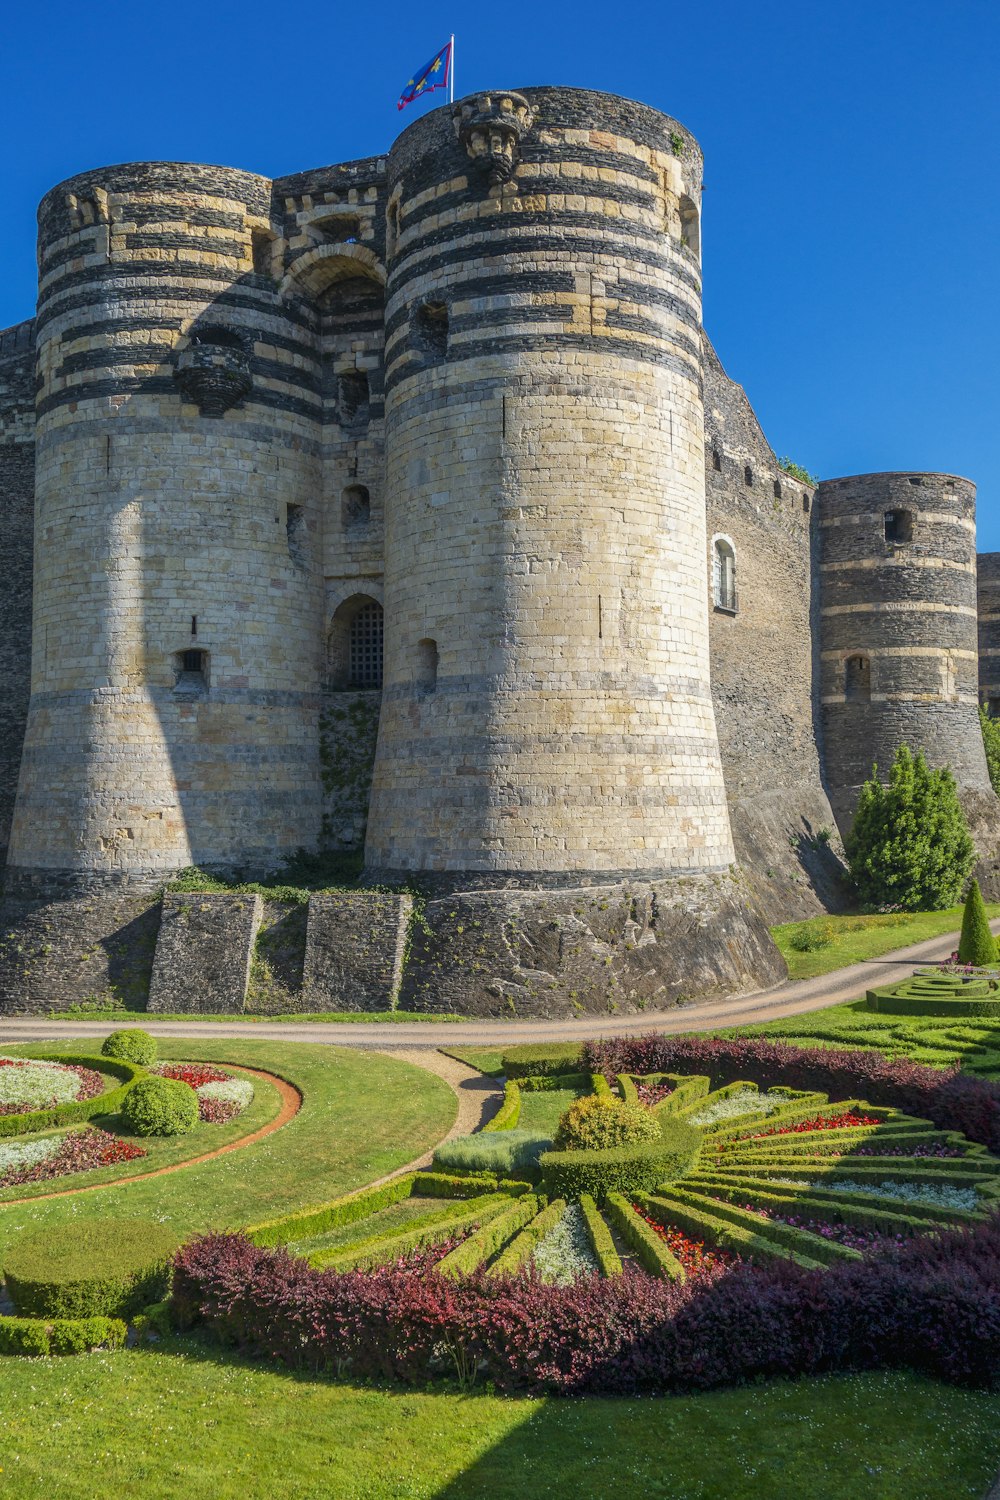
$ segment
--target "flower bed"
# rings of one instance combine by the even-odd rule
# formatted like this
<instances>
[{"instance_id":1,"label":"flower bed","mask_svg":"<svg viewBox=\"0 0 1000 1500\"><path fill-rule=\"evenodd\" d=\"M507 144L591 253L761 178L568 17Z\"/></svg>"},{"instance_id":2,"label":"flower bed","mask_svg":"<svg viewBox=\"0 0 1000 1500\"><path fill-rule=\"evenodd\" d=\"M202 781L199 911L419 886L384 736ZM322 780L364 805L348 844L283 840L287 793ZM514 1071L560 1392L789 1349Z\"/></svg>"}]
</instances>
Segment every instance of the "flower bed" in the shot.
<instances>
[{"instance_id":1,"label":"flower bed","mask_svg":"<svg viewBox=\"0 0 1000 1500\"><path fill-rule=\"evenodd\" d=\"M876 1194L883 1199L974 1212L980 1205L980 1196L975 1188L929 1183L908 1184L888 1180L870 1184L843 1178L834 1180L820 1179L806 1185L807 1192L820 1187L821 1190L852 1194Z\"/></svg>"},{"instance_id":2,"label":"flower bed","mask_svg":"<svg viewBox=\"0 0 1000 1500\"><path fill-rule=\"evenodd\" d=\"M0 1115L16 1115L98 1097L105 1089L105 1081L99 1072L82 1066L63 1065L55 1062L0 1056Z\"/></svg>"},{"instance_id":3,"label":"flower bed","mask_svg":"<svg viewBox=\"0 0 1000 1500\"><path fill-rule=\"evenodd\" d=\"M743 1205L746 1210L761 1215L769 1220L808 1232L858 1251L863 1252L894 1246L902 1246L911 1235L899 1233L893 1235L877 1230L868 1230L845 1222L823 1221L798 1215L777 1212L758 1203Z\"/></svg>"},{"instance_id":4,"label":"flower bed","mask_svg":"<svg viewBox=\"0 0 1000 1500\"><path fill-rule=\"evenodd\" d=\"M747 1138L755 1140L791 1134L806 1134L822 1131L861 1127L872 1127L886 1124L884 1120L878 1117L860 1114L854 1111L848 1111L835 1115L818 1115L811 1119L784 1126L777 1126L754 1133Z\"/></svg>"},{"instance_id":5,"label":"flower bed","mask_svg":"<svg viewBox=\"0 0 1000 1500\"><path fill-rule=\"evenodd\" d=\"M644 1221L665 1243L680 1263L689 1279L741 1263L741 1258L733 1252L706 1248L703 1241L695 1239L674 1226L665 1225L652 1217L636 1204L632 1206Z\"/></svg>"},{"instance_id":6,"label":"flower bed","mask_svg":"<svg viewBox=\"0 0 1000 1500\"><path fill-rule=\"evenodd\" d=\"M159 1076L185 1083L194 1089L198 1097L199 1117L202 1123L224 1124L235 1118L249 1106L254 1097L254 1085L249 1079L236 1076L218 1067L203 1063L177 1062L161 1064L150 1070Z\"/></svg>"},{"instance_id":7,"label":"flower bed","mask_svg":"<svg viewBox=\"0 0 1000 1500\"><path fill-rule=\"evenodd\" d=\"M543 1281L566 1286L578 1278L598 1273L599 1265L593 1252L584 1214L578 1202L568 1205L559 1222L545 1237L533 1252L532 1264Z\"/></svg>"},{"instance_id":8,"label":"flower bed","mask_svg":"<svg viewBox=\"0 0 1000 1500\"><path fill-rule=\"evenodd\" d=\"M738 1090L723 1099L718 1100L696 1113L686 1116L690 1123L702 1127L751 1114L769 1114L789 1102L790 1095L777 1089L763 1094L754 1089L747 1088Z\"/></svg>"},{"instance_id":9,"label":"flower bed","mask_svg":"<svg viewBox=\"0 0 1000 1500\"><path fill-rule=\"evenodd\" d=\"M0 1188L12 1187L135 1160L146 1156L145 1149L92 1126L59 1136L26 1142L0 1142Z\"/></svg>"},{"instance_id":10,"label":"flower bed","mask_svg":"<svg viewBox=\"0 0 1000 1500\"><path fill-rule=\"evenodd\" d=\"M653 1084L637 1081L635 1085L636 1094L639 1102L647 1108L653 1108L660 1103L674 1092L674 1086L663 1083Z\"/></svg>"}]
</instances>

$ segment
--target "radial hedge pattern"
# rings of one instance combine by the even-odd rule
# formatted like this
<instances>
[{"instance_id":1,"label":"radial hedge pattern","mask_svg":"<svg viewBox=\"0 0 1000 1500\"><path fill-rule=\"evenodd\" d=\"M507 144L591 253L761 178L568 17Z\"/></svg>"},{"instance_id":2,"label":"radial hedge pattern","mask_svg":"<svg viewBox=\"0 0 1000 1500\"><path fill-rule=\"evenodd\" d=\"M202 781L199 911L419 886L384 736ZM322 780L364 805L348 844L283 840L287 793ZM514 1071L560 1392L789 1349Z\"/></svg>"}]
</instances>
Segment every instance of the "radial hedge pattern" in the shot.
<instances>
[{"instance_id":1,"label":"radial hedge pattern","mask_svg":"<svg viewBox=\"0 0 1000 1500\"><path fill-rule=\"evenodd\" d=\"M1000 1162L979 1144L896 1110L853 1098L831 1104L826 1094L736 1082L712 1092L708 1077L658 1074L617 1078L617 1096L633 1102L651 1101L662 1135L657 1142L602 1151L557 1151L548 1132L530 1129L531 1116L555 1085L565 1098L609 1090L597 1074L509 1081L504 1105L490 1130L438 1148L434 1167L280 1222L256 1226L247 1231L258 1245L286 1245L316 1267L346 1271L398 1261L418 1251L413 1268L455 1277L482 1270L494 1277L528 1272L561 1284L593 1272L615 1277L629 1261L654 1275L680 1282L725 1262L790 1259L805 1268L819 1269L946 1228L976 1225L1000 1207Z\"/></svg>"}]
</instances>

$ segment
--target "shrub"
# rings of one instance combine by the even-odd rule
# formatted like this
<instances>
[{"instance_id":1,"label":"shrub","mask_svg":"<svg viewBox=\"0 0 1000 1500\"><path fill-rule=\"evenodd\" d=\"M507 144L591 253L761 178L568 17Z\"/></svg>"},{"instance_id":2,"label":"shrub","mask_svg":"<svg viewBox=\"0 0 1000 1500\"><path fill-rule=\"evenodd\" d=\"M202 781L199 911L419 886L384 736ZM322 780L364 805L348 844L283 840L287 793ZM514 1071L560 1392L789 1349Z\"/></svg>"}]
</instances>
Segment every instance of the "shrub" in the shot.
<instances>
[{"instance_id":1,"label":"shrub","mask_svg":"<svg viewBox=\"0 0 1000 1500\"><path fill-rule=\"evenodd\" d=\"M888 786L881 785L874 765L871 777L862 785L854 824L845 845L851 876L862 904L871 908L894 907L912 911L941 909L957 903L975 860L975 850L959 803L954 779L948 769L930 770L921 752L914 757L906 746L900 746L890 771Z\"/></svg>"},{"instance_id":2,"label":"shrub","mask_svg":"<svg viewBox=\"0 0 1000 1500\"><path fill-rule=\"evenodd\" d=\"M449 1171L465 1171L506 1176L537 1167L541 1156L552 1144L551 1137L543 1132L517 1128L492 1132L485 1132L444 1142L435 1149L433 1161L435 1167Z\"/></svg>"},{"instance_id":3,"label":"shrub","mask_svg":"<svg viewBox=\"0 0 1000 1500\"><path fill-rule=\"evenodd\" d=\"M989 921L978 880L972 879L965 903L958 952L959 962L985 968L995 963L997 958L997 943L990 930Z\"/></svg>"},{"instance_id":4,"label":"shrub","mask_svg":"<svg viewBox=\"0 0 1000 1500\"><path fill-rule=\"evenodd\" d=\"M681 1175L696 1162L701 1146L701 1133L684 1122L663 1115L659 1120L657 1139L608 1149L548 1151L540 1159L545 1191L550 1195L574 1199L586 1194L598 1199L611 1192L628 1193L649 1188Z\"/></svg>"},{"instance_id":5,"label":"shrub","mask_svg":"<svg viewBox=\"0 0 1000 1500\"><path fill-rule=\"evenodd\" d=\"M517 1082L509 1078L505 1085L503 1102L497 1113L484 1127L485 1131L490 1132L511 1130L517 1127L521 1110L521 1092Z\"/></svg>"},{"instance_id":6,"label":"shrub","mask_svg":"<svg viewBox=\"0 0 1000 1500\"><path fill-rule=\"evenodd\" d=\"M827 1094L831 1102L860 1098L933 1122L939 1129L956 1131L993 1151L1000 1151L1000 1083L960 1074L958 1067L935 1068L904 1058L890 1059L880 1052L819 1047L799 1047L758 1037L727 1039L710 1036L674 1036L654 1034L636 1037L619 1037L585 1043L589 1064L613 1078L620 1072L643 1074L658 1071L708 1073L715 1087L745 1079L765 1086L780 1085L797 1089L813 1089Z\"/></svg>"},{"instance_id":7,"label":"shrub","mask_svg":"<svg viewBox=\"0 0 1000 1500\"><path fill-rule=\"evenodd\" d=\"M606 1210L609 1219L636 1258L649 1274L673 1281L682 1281L686 1279L684 1268L661 1237L642 1218L624 1196L614 1193L608 1195Z\"/></svg>"},{"instance_id":8,"label":"shrub","mask_svg":"<svg viewBox=\"0 0 1000 1500\"><path fill-rule=\"evenodd\" d=\"M915 1239L882 1255L811 1271L782 1258L764 1265L717 1263L681 1285L628 1268L612 1280L588 1276L563 1287L525 1278L512 1281L477 1272L461 1281L422 1273L420 1262L348 1274L317 1273L285 1252L260 1250L241 1236L210 1235L186 1246L175 1264L173 1317L185 1327L200 1320L219 1337L294 1368L338 1371L355 1380L392 1378L421 1386L440 1368L443 1350L504 1392L623 1395L700 1390L840 1371L910 1368L934 1378L989 1388L1000 1386L1000 1219L999 1214L979 1227Z\"/></svg>"},{"instance_id":9,"label":"shrub","mask_svg":"<svg viewBox=\"0 0 1000 1500\"><path fill-rule=\"evenodd\" d=\"M556 1150L598 1150L660 1139L660 1126L655 1117L638 1103L625 1102L609 1092L603 1075L599 1075L606 1091L586 1096L577 1100L561 1117L554 1141Z\"/></svg>"},{"instance_id":10,"label":"shrub","mask_svg":"<svg viewBox=\"0 0 1000 1500\"><path fill-rule=\"evenodd\" d=\"M587 1194L582 1194L579 1201L580 1208L583 1215L593 1252L603 1275L607 1277L622 1275L622 1263L614 1244L612 1235L593 1198Z\"/></svg>"},{"instance_id":11,"label":"shrub","mask_svg":"<svg viewBox=\"0 0 1000 1500\"><path fill-rule=\"evenodd\" d=\"M155 1038L141 1028L127 1028L111 1032L102 1045L102 1055L108 1057L135 1064L142 1067L148 1067L155 1063L157 1055L157 1043Z\"/></svg>"},{"instance_id":12,"label":"shrub","mask_svg":"<svg viewBox=\"0 0 1000 1500\"><path fill-rule=\"evenodd\" d=\"M125 1345L128 1325L120 1319L103 1317L46 1320L20 1317L0 1317L0 1355L70 1355L90 1351L98 1348L117 1349Z\"/></svg>"},{"instance_id":13,"label":"shrub","mask_svg":"<svg viewBox=\"0 0 1000 1500\"><path fill-rule=\"evenodd\" d=\"M514 1047L503 1054L502 1063L504 1075L509 1078L518 1078L536 1075L577 1072L579 1067L580 1045L568 1043L545 1046L527 1045Z\"/></svg>"},{"instance_id":14,"label":"shrub","mask_svg":"<svg viewBox=\"0 0 1000 1500\"><path fill-rule=\"evenodd\" d=\"M536 1217L540 1201L532 1194L526 1194L511 1203L507 1209L473 1231L463 1242L450 1252L438 1263L437 1270L442 1276L459 1277L471 1274L501 1248L509 1238Z\"/></svg>"},{"instance_id":15,"label":"shrub","mask_svg":"<svg viewBox=\"0 0 1000 1500\"><path fill-rule=\"evenodd\" d=\"M171 1136L188 1132L196 1126L199 1120L198 1096L187 1083L150 1076L138 1081L126 1096L121 1109L121 1117L130 1131L141 1136Z\"/></svg>"},{"instance_id":16,"label":"shrub","mask_svg":"<svg viewBox=\"0 0 1000 1500\"><path fill-rule=\"evenodd\" d=\"M164 1296L168 1287L171 1257L177 1246L177 1234L166 1226L151 1221L110 1219L53 1227L22 1237L4 1253L3 1274L13 1303L20 1314L50 1317L126 1316Z\"/></svg>"}]
</instances>

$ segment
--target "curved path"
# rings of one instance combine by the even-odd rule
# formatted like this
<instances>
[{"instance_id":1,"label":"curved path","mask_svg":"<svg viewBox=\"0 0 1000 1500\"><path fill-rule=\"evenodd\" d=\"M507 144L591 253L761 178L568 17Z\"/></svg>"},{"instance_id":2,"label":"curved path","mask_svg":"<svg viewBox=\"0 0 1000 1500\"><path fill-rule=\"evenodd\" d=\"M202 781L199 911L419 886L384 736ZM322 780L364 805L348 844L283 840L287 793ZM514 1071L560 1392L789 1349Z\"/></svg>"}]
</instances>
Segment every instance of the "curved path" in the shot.
<instances>
[{"instance_id":1,"label":"curved path","mask_svg":"<svg viewBox=\"0 0 1000 1500\"><path fill-rule=\"evenodd\" d=\"M145 1172L130 1175L110 1181L91 1183L27 1197L0 1201L0 1211L10 1207L110 1188L118 1188L182 1170L251 1145L272 1134L290 1121L300 1110L303 1100L299 1090L282 1078L265 1071L235 1064L227 1064L230 1068L272 1085L279 1093L281 1104L278 1114L270 1121L255 1131L212 1150L187 1159Z\"/></svg>"},{"instance_id":2,"label":"curved path","mask_svg":"<svg viewBox=\"0 0 1000 1500\"><path fill-rule=\"evenodd\" d=\"M235 1036L316 1043L395 1052L444 1047L499 1047L520 1043L567 1041L653 1031L677 1032L747 1025L801 1014L862 996L867 988L904 978L929 962L946 958L957 948L957 930L812 979L784 983L772 989L660 1011L626 1015L595 1015L572 1019L534 1020L471 1019L463 1022L351 1023L247 1022L234 1018L232 1022L160 1021L146 1014L140 1020L144 1028L156 1036L212 1037ZM51 1021L40 1018L0 1016L0 1041L40 1041L55 1037L106 1035L110 1025L137 1023L140 1017L129 1015L120 1021ZM993 933L1000 934L1000 919L990 923Z\"/></svg>"}]
</instances>

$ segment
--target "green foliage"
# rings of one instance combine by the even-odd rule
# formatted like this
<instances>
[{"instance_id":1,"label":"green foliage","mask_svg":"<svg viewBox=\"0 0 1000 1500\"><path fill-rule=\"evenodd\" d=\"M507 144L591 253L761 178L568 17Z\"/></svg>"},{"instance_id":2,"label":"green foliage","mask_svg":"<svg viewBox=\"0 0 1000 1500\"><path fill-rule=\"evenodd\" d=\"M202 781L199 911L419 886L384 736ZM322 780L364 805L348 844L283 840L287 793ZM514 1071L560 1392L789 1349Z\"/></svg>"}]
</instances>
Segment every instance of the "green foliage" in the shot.
<instances>
[{"instance_id":1,"label":"green foliage","mask_svg":"<svg viewBox=\"0 0 1000 1500\"><path fill-rule=\"evenodd\" d=\"M1000 794L1000 722L991 716L985 705L981 705L979 712L983 741L989 776L994 792Z\"/></svg>"},{"instance_id":2,"label":"green foliage","mask_svg":"<svg viewBox=\"0 0 1000 1500\"><path fill-rule=\"evenodd\" d=\"M60 1063L84 1066L121 1079L123 1084L118 1088L109 1090L89 1100L73 1101L46 1109L15 1115L0 1116L0 1139L79 1123L98 1115L116 1113L122 1106L128 1091L136 1080L143 1076L143 1070L136 1065L94 1056L56 1052L49 1054L34 1054Z\"/></svg>"},{"instance_id":3,"label":"green foliage","mask_svg":"<svg viewBox=\"0 0 1000 1500\"><path fill-rule=\"evenodd\" d=\"M313 1237L369 1216L410 1196L416 1173L406 1173L380 1185L345 1195L327 1204L304 1208L293 1214L248 1226L243 1232L261 1248L278 1246Z\"/></svg>"},{"instance_id":4,"label":"green foliage","mask_svg":"<svg viewBox=\"0 0 1000 1500\"><path fill-rule=\"evenodd\" d=\"M610 1193L607 1198L606 1211L611 1222L642 1266L652 1275L673 1281L685 1281L686 1274L681 1264L673 1254L666 1243L641 1217L624 1196L618 1193Z\"/></svg>"},{"instance_id":5,"label":"green foliage","mask_svg":"<svg viewBox=\"0 0 1000 1500\"><path fill-rule=\"evenodd\" d=\"M537 1168L541 1156L552 1144L551 1136L543 1132L523 1129L511 1129L456 1138L439 1145L434 1153L434 1166L449 1171L483 1172L503 1176Z\"/></svg>"},{"instance_id":6,"label":"green foliage","mask_svg":"<svg viewBox=\"0 0 1000 1500\"><path fill-rule=\"evenodd\" d=\"M505 1247L489 1269L489 1276L514 1275L529 1259L537 1247L552 1229L556 1228L567 1207L564 1200L556 1199L543 1208Z\"/></svg>"},{"instance_id":7,"label":"green foliage","mask_svg":"<svg viewBox=\"0 0 1000 1500\"><path fill-rule=\"evenodd\" d=\"M995 963L997 958L997 943L990 930L988 917L978 881L973 878L966 898L958 950L959 962L979 967L987 967Z\"/></svg>"},{"instance_id":8,"label":"green foliage","mask_svg":"<svg viewBox=\"0 0 1000 1500\"><path fill-rule=\"evenodd\" d=\"M787 456L784 456L778 460L778 466L781 470L802 483L814 488L820 483L819 479L802 466L796 463Z\"/></svg>"},{"instance_id":9,"label":"green foliage","mask_svg":"<svg viewBox=\"0 0 1000 1500\"><path fill-rule=\"evenodd\" d=\"M539 1199L531 1194L524 1194L504 1211L476 1230L437 1264L437 1274L454 1277L470 1274L505 1244L510 1237L535 1217L539 1207Z\"/></svg>"},{"instance_id":10,"label":"green foliage","mask_svg":"<svg viewBox=\"0 0 1000 1500\"><path fill-rule=\"evenodd\" d=\"M495 1116L484 1127L485 1132L507 1131L517 1127L521 1112L521 1091L516 1081L509 1079L505 1085L503 1103Z\"/></svg>"},{"instance_id":11,"label":"green foliage","mask_svg":"<svg viewBox=\"0 0 1000 1500\"><path fill-rule=\"evenodd\" d=\"M3 1276L18 1313L43 1317L74 1318L98 1316L123 1317L164 1296L168 1288L170 1264L178 1242L176 1231L166 1225L147 1220L97 1219L85 1224L70 1223L22 1236L4 1253Z\"/></svg>"},{"instance_id":12,"label":"green foliage","mask_svg":"<svg viewBox=\"0 0 1000 1500\"><path fill-rule=\"evenodd\" d=\"M650 1111L637 1102L627 1102L609 1093L592 1094L579 1099L561 1116L554 1143L556 1150L600 1150L659 1140L661 1133L659 1123Z\"/></svg>"},{"instance_id":13,"label":"green foliage","mask_svg":"<svg viewBox=\"0 0 1000 1500\"><path fill-rule=\"evenodd\" d=\"M140 1136L170 1136L189 1133L199 1122L199 1103L194 1089L182 1081L151 1076L139 1080L128 1093L122 1105L121 1116L129 1131Z\"/></svg>"},{"instance_id":14,"label":"green foliage","mask_svg":"<svg viewBox=\"0 0 1000 1500\"><path fill-rule=\"evenodd\" d=\"M850 873L862 905L873 908L897 907L907 911L934 910L951 906L958 900L977 856L958 799L954 778L948 769L931 770L920 752L914 757L906 746L899 747L886 786L881 785L874 765L871 777L862 786L854 825L846 844Z\"/></svg>"},{"instance_id":15,"label":"green foliage","mask_svg":"<svg viewBox=\"0 0 1000 1500\"><path fill-rule=\"evenodd\" d=\"M611 1233L592 1196L588 1194L582 1194L579 1201L590 1243L602 1275L606 1277L622 1275L622 1263L614 1244Z\"/></svg>"},{"instance_id":16,"label":"green foliage","mask_svg":"<svg viewBox=\"0 0 1000 1500\"><path fill-rule=\"evenodd\" d=\"M952 1016L971 1016L1000 1019L1000 984L984 975L972 975L934 970L923 970L896 984L869 990L865 999L870 1010L890 1014Z\"/></svg>"},{"instance_id":17,"label":"green foliage","mask_svg":"<svg viewBox=\"0 0 1000 1500\"><path fill-rule=\"evenodd\" d=\"M697 1159L701 1144L701 1132L668 1115L658 1114L659 1136L658 1140L599 1150L554 1150L545 1152L540 1159L544 1189L549 1195L575 1199L586 1193L599 1201L610 1192L628 1193L648 1188L681 1175L691 1167Z\"/></svg>"},{"instance_id":18,"label":"green foliage","mask_svg":"<svg viewBox=\"0 0 1000 1500\"><path fill-rule=\"evenodd\" d=\"M652 1216L714 1246L733 1251L749 1259L765 1261L776 1258L788 1258L809 1269L816 1269L827 1263L802 1249L791 1249L789 1239L770 1236L770 1225L759 1221L761 1232L684 1201L680 1197L638 1194L638 1201ZM819 1238L799 1231L791 1232L801 1236L800 1242L803 1246ZM845 1251L845 1258L859 1258L856 1252L848 1252L845 1247L836 1247ZM723 1207L712 1203L711 1208Z\"/></svg>"},{"instance_id":19,"label":"green foliage","mask_svg":"<svg viewBox=\"0 0 1000 1500\"><path fill-rule=\"evenodd\" d=\"M504 1051L502 1060L503 1072L507 1078L516 1078L561 1073L575 1073L579 1068L581 1048L579 1044L568 1043L545 1046L529 1045L516 1046Z\"/></svg>"},{"instance_id":20,"label":"green foliage","mask_svg":"<svg viewBox=\"0 0 1000 1500\"><path fill-rule=\"evenodd\" d=\"M789 931L788 938L789 945L797 952L814 952L829 946L833 942L836 931L832 923L809 921L796 925L794 930Z\"/></svg>"},{"instance_id":21,"label":"green foliage","mask_svg":"<svg viewBox=\"0 0 1000 1500\"><path fill-rule=\"evenodd\" d=\"M124 1347L127 1335L127 1324L121 1319L104 1317L62 1318L50 1320L0 1315L0 1355L39 1356L71 1355L91 1351L98 1348L117 1349Z\"/></svg>"},{"instance_id":22,"label":"green foliage","mask_svg":"<svg viewBox=\"0 0 1000 1500\"><path fill-rule=\"evenodd\" d=\"M347 1247L313 1254L308 1259L311 1266L318 1269L330 1268L342 1271L373 1266L393 1260L418 1248L430 1246L458 1235L470 1227L476 1230L484 1228L496 1218L506 1215L511 1205L511 1195L500 1193L473 1200L467 1204L455 1203L432 1222L423 1220L391 1235L375 1236Z\"/></svg>"},{"instance_id":23,"label":"green foliage","mask_svg":"<svg viewBox=\"0 0 1000 1500\"><path fill-rule=\"evenodd\" d=\"M141 1028L127 1028L111 1032L102 1045L102 1056L131 1063L141 1067L149 1067L157 1060L157 1044L155 1038Z\"/></svg>"}]
</instances>

